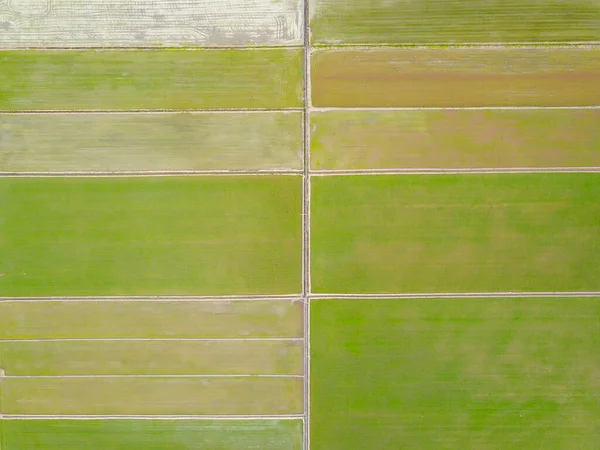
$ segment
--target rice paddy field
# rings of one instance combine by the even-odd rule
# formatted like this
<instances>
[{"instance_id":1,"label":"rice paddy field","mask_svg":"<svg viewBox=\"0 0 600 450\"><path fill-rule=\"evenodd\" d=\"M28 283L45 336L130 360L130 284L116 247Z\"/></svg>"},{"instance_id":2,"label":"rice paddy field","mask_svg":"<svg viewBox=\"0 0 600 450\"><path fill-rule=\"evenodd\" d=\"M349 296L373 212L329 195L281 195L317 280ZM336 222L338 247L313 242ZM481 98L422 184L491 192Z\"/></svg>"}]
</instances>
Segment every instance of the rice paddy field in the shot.
<instances>
[{"instance_id":1,"label":"rice paddy field","mask_svg":"<svg viewBox=\"0 0 600 450\"><path fill-rule=\"evenodd\" d=\"M600 449L600 16L600 0L417 0L170 0L164 1L0 0L0 450L197 450Z\"/></svg>"}]
</instances>

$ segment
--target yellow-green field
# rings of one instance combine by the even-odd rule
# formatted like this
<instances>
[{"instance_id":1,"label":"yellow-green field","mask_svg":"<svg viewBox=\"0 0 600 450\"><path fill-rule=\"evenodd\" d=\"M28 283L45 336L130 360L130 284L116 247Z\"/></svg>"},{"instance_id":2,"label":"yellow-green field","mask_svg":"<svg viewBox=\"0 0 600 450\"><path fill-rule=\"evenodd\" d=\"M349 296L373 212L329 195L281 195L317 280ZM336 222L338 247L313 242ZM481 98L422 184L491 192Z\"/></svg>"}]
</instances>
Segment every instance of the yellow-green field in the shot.
<instances>
[{"instance_id":1,"label":"yellow-green field","mask_svg":"<svg viewBox=\"0 0 600 450\"><path fill-rule=\"evenodd\" d=\"M3 275L0 279L0 288L6 296L157 295L281 294L297 294L301 280L301 178L289 176L259 177L254 176L224 177L62 178L0 178L0 195L4 218L0 225L0 233L3 237Z\"/></svg>"},{"instance_id":2,"label":"yellow-green field","mask_svg":"<svg viewBox=\"0 0 600 450\"><path fill-rule=\"evenodd\" d=\"M380 175L319 177L312 180L311 262L313 291L319 293L412 293L558 291L592 291L600 289L600 278L596 269L600 266L600 177L596 174L470 174L466 175Z\"/></svg>"},{"instance_id":3,"label":"yellow-green field","mask_svg":"<svg viewBox=\"0 0 600 450\"><path fill-rule=\"evenodd\" d=\"M598 420L600 413L600 359L592 357L600 343L600 298L452 298L372 300L312 300L311 305L311 449L316 450L337 450L372 448L387 450L410 448L451 450L469 448L486 450L512 448L578 449L599 447Z\"/></svg>"}]
</instances>

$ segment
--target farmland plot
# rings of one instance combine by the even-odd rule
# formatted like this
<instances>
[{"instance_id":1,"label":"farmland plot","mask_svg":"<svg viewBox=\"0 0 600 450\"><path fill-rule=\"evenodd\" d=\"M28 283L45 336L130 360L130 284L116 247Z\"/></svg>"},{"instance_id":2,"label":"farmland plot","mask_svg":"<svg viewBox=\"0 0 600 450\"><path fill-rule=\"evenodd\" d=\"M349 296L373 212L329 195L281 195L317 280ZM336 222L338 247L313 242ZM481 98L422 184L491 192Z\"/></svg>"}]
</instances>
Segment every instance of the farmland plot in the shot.
<instances>
[{"instance_id":1,"label":"farmland plot","mask_svg":"<svg viewBox=\"0 0 600 450\"><path fill-rule=\"evenodd\" d=\"M554 0L487 0L483 2L475 2L468 0L420 0L416 1L396 0L311 0L311 27L313 44L358 44L409 43L430 44L434 43L553 42L576 41L600 41L600 0L572 0L568 1Z\"/></svg>"},{"instance_id":2,"label":"farmland plot","mask_svg":"<svg viewBox=\"0 0 600 450\"><path fill-rule=\"evenodd\" d=\"M313 169L409 169L438 168L442 169L598 167L600 162L600 110L575 109L477 110L449 110L365 111L341 111L319 112L311 114L311 161Z\"/></svg>"},{"instance_id":3,"label":"farmland plot","mask_svg":"<svg viewBox=\"0 0 600 450\"><path fill-rule=\"evenodd\" d=\"M316 293L505 292L534 291L584 291L600 289L597 269L600 265L600 185L597 174L470 174L466 175L380 175L317 177L312 180L312 288Z\"/></svg>"},{"instance_id":4,"label":"farmland plot","mask_svg":"<svg viewBox=\"0 0 600 450\"><path fill-rule=\"evenodd\" d=\"M577 449L600 446L597 423L600 412L600 359L592 357L600 344L600 297L590 298L521 298L316 300L311 303L311 448L315 450L357 450L367 448L394 450L401 448L442 449L472 448L485 449L519 448Z\"/></svg>"},{"instance_id":5,"label":"farmland plot","mask_svg":"<svg viewBox=\"0 0 600 450\"><path fill-rule=\"evenodd\" d=\"M292 176L227 176L221 177L65 178L0 178L1 215L0 233L4 238L2 255L3 275L0 279L0 288L5 296L100 295L197 295L248 294L293 294L299 292L301 279L301 178Z\"/></svg>"},{"instance_id":6,"label":"farmland plot","mask_svg":"<svg viewBox=\"0 0 600 450\"><path fill-rule=\"evenodd\" d=\"M600 104L600 90L597 83L600 78L600 48L502 48L396 48L321 50L314 53L312 59L312 101L315 106L324 107L449 107L592 106Z\"/></svg>"},{"instance_id":7,"label":"farmland plot","mask_svg":"<svg viewBox=\"0 0 600 450\"><path fill-rule=\"evenodd\" d=\"M39 450L39 445L43 442L44 450L63 450L67 448L76 448L80 450L105 450L109 448L129 449L142 448L146 450L164 450L178 448L189 450L245 450L251 448L267 450L300 450L302 445L302 423L298 420L160 420L138 420L123 419L119 420L54 420L8 421L4 422L5 432L5 443L7 450Z\"/></svg>"},{"instance_id":8,"label":"farmland plot","mask_svg":"<svg viewBox=\"0 0 600 450\"><path fill-rule=\"evenodd\" d=\"M36 114L22 115L0 114L0 128L2 135L0 142L0 171L42 171L57 172L80 171L146 171L205 170L300 169L302 143L301 112L280 113L264 112L227 114L206 112L197 114L177 113L136 114L132 113L76 115L72 114Z\"/></svg>"},{"instance_id":9,"label":"farmland plot","mask_svg":"<svg viewBox=\"0 0 600 450\"><path fill-rule=\"evenodd\" d=\"M302 51L298 49L247 49L225 50L209 49L169 50L85 51L70 50L50 51L0 51L0 72L3 78L0 99L0 110L90 110L175 109L179 110L221 108L275 108L298 107L302 105Z\"/></svg>"},{"instance_id":10,"label":"farmland plot","mask_svg":"<svg viewBox=\"0 0 600 450\"><path fill-rule=\"evenodd\" d=\"M133 2L125 0L104 0L100 2L85 0L6 0L0 4L0 21L2 32L0 36L0 45L11 48L34 47L54 47L163 46L287 45L300 44L302 37L302 10L300 0L204 0L200 1L164 0L157 2Z\"/></svg>"}]
</instances>

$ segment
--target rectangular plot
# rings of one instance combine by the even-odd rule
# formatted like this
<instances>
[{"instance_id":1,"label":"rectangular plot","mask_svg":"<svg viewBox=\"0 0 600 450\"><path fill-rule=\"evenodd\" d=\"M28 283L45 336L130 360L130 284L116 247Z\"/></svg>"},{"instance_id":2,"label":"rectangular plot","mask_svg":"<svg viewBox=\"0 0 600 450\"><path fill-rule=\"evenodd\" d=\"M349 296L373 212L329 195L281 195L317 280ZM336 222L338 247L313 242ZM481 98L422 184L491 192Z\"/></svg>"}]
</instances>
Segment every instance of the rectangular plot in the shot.
<instances>
[{"instance_id":1,"label":"rectangular plot","mask_svg":"<svg viewBox=\"0 0 600 450\"><path fill-rule=\"evenodd\" d=\"M3 296L117 295L211 295L234 294L293 294L301 289L301 211L302 181L300 177L284 176L205 176L195 177L92 178L0 178L1 216L0 233L3 237L1 290Z\"/></svg>"},{"instance_id":2,"label":"rectangular plot","mask_svg":"<svg viewBox=\"0 0 600 450\"><path fill-rule=\"evenodd\" d=\"M93 51L0 51L0 72L4 76L0 98L0 110L108 110L157 109L248 108L274 108L297 107L302 105L303 54L301 49L256 49L234 50L196 49L178 50Z\"/></svg>"},{"instance_id":3,"label":"rectangular plot","mask_svg":"<svg viewBox=\"0 0 600 450\"><path fill-rule=\"evenodd\" d=\"M600 41L600 0L585 1L577 0L491 0L475 3L469 0L421 0L417 1L395 0L378 1L368 0L311 0L311 34L313 42L319 44L336 44L340 43L363 44L386 43L459 43L578 41Z\"/></svg>"},{"instance_id":4,"label":"rectangular plot","mask_svg":"<svg viewBox=\"0 0 600 450\"><path fill-rule=\"evenodd\" d=\"M0 335L2 339L86 338L91 339L114 338L234 338L259 337L266 338L303 337L303 306L301 301L287 300L245 301L164 301L122 301L44 302L0 302Z\"/></svg>"},{"instance_id":5,"label":"rectangular plot","mask_svg":"<svg viewBox=\"0 0 600 450\"><path fill-rule=\"evenodd\" d=\"M594 106L600 104L600 90L597 85L600 74L600 49L595 47L587 48L456 48L452 49L394 48L362 50L319 50L312 56L312 101L315 106L348 107L458 107L481 106Z\"/></svg>"},{"instance_id":6,"label":"rectangular plot","mask_svg":"<svg viewBox=\"0 0 600 450\"><path fill-rule=\"evenodd\" d=\"M303 378L263 378L241 377L237 378L30 378L4 378L2 388L3 414L44 415L266 415L301 414L303 409Z\"/></svg>"},{"instance_id":7,"label":"rectangular plot","mask_svg":"<svg viewBox=\"0 0 600 450\"><path fill-rule=\"evenodd\" d=\"M301 153L302 143L302 113L261 113L239 114L208 113L194 114L52 114L0 115L2 138L0 142L0 171L45 171L54 172L77 171L181 170L248 169L300 169L302 165Z\"/></svg>"},{"instance_id":8,"label":"rectangular plot","mask_svg":"<svg viewBox=\"0 0 600 450\"><path fill-rule=\"evenodd\" d=\"M596 356L600 341L600 298L473 298L469 299L317 300L311 303L311 449L332 450L420 448L450 449L463 448L526 449L538 447L541 441L553 449L597 447L600 443L597 424L600 413L600 360Z\"/></svg>"},{"instance_id":9,"label":"rectangular plot","mask_svg":"<svg viewBox=\"0 0 600 450\"><path fill-rule=\"evenodd\" d=\"M112 420L62 420L5 420L4 425L5 450L39 450L39 443L43 442L44 450L60 450L69 449L88 450L125 449L172 450L175 446L188 450L203 450L208 448L216 450L245 450L251 448L270 450L302 450L302 422L298 420L134 420L130 419Z\"/></svg>"},{"instance_id":10,"label":"rectangular plot","mask_svg":"<svg viewBox=\"0 0 600 450\"><path fill-rule=\"evenodd\" d=\"M319 177L312 180L311 247L312 286L314 291L322 293L474 292L562 291L599 290L600 284L597 269L600 265L600 174L469 174L465 175L422 175Z\"/></svg>"},{"instance_id":11,"label":"rectangular plot","mask_svg":"<svg viewBox=\"0 0 600 450\"><path fill-rule=\"evenodd\" d=\"M268 450L302 450L302 422L298 420L142 420L121 419L123 420L5 420L4 425L5 450L39 450L39 443L43 442L44 450L61 450L68 449L89 450L124 449L171 450L175 447L188 450L244 450L252 448Z\"/></svg>"},{"instance_id":12,"label":"rectangular plot","mask_svg":"<svg viewBox=\"0 0 600 450\"><path fill-rule=\"evenodd\" d=\"M75 46L80 47L125 46L181 46L256 45L286 45L302 43L302 8L300 0L255 0L233 1L206 0L198 1L169 0L157 2L134 2L126 0L105 0L101 2L91 2L79 0L8 0L0 5L0 21L3 31L0 35L0 45L6 48Z\"/></svg>"},{"instance_id":13,"label":"rectangular plot","mask_svg":"<svg viewBox=\"0 0 600 450\"><path fill-rule=\"evenodd\" d=\"M311 114L311 161L313 169L458 168L551 167L567 167L600 166L600 110L573 110L537 109L533 110L418 110L396 111L331 111Z\"/></svg>"},{"instance_id":14,"label":"rectangular plot","mask_svg":"<svg viewBox=\"0 0 600 450\"><path fill-rule=\"evenodd\" d=\"M0 342L0 365L7 376L108 375L208 375L214 374L236 375L301 375L303 370L303 341L103 341L72 341Z\"/></svg>"}]
</instances>

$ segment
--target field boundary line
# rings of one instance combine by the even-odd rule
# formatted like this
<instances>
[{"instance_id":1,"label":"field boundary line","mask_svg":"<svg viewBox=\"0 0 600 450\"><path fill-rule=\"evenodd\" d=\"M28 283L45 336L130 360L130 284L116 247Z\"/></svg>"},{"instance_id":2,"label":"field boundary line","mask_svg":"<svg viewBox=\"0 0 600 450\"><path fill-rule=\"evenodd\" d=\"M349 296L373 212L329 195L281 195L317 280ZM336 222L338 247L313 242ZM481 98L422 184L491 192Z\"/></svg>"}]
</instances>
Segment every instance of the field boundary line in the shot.
<instances>
[{"instance_id":1,"label":"field boundary line","mask_svg":"<svg viewBox=\"0 0 600 450\"><path fill-rule=\"evenodd\" d=\"M578 110L593 110L600 109L600 105L561 106L555 106L531 105L529 106L439 106L419 107L415 106L381 107L312 107L311 110L316 113L333 112L382 112L405 111L474 111L497 110Z\"/></svg>"},{"instance_id":2,"label":"field boundary line","mask_svg":"<svg viewBox=\"0 0 600 450\"><path fill-rule=\"evenodd\" d=\"M43 297L39 296L21 297L10 296L4 297L0 297L0 302L10 302L14 301L19 302L31 302L58 301L65 302L72 301L76 302L89 301L112 301L116 302L125 301L144 301L167 302L205 302L232 301L258 301L256 300L268 301L301 300L302 296L298 294L290 294L286 295L247 295L249 296L237 295L209 296L101 296L53 296Z\"/></svg>"},{"instance_id":3,"label":"field boundary line","mask_svg":"<svg viewBox=\"0 0 600 450\"><path fill-rule=\"evenodd\" d=\"M290 49L303 49L301 42L293 44L267 45L246 45L242 44L236 45L208 45L202 46L184 45L176 46L178 45L162 46L158 45L154 46L128 46L124 45L106 46L97 46L93 45L87 46L26 46L28 45L9 47L0 47L0 51L90 51L141 51L145 50L152 51L160 50L193 51L235 50L267 50Z\"/></svg>"},{"instance_id":4,"label":"field boundary line","mask_svg":"<svg viewBox=\"0 0 600 450\"><path fill-rule=\"evenodd\" d=\"M460 43L442 42L434 42L380 43L350 43L346 44L340 43L335 44L319 43L312 43L313 50L332 50L355 49L359 50L364 49L390 48L409 49L436 49L440 50L451 49L537 49L547 49L562 48L566 49L579 48L594 48L600 44L600 41L567 41L563 42L557 41L532 41L510 42L503 41L491 42L464 42Z\"/></svg>"},{"instance_id":5,"label":"field boundary line","mask_svg":"<svg viewBox=\"0 0 600 450\"><path fill-rule=\"evenodd\" d=\"M138 115L142 114L146 115L179 114L206 114L254 114L277 113L291 113L295 112L300 113L304 111L304 108L298 107L290 107L288 108L217 108L195 109L109 109L57 110L0 110L0 115L88 115Z\"/></svg>"},{"instance_id":6,"label":"field boundary line","mask_svg":"<svg viewBox=\"0 0 600 450\"><path fill-rule=\"evenodd\" d=\"M311 67L311 53L310 0L303 0L302 4L304 16L303 37L304 59L304 104L303 137L303 221L302 225L303 235L303 261L302 268L304 312L304 344L303 367L304 378L303 401L303 450L310 450L310 299L311 285L310 278L311 274L310 261L311 198L311 112L312 108Z\"/></svg>"},{"instance_id":7,"label":"field boundary line","mask_svg":"<svg viewBox=\"0 0 600 450\"><path fill-rule=\"evenodd\" d=\"M44 342L92 342L96 341L111 342L149 341L168 341L211 342L254 342L300 342L305 339L302 337L237 337L229 338L225 337L221 338L184 338L140 337L110 337L106 338L27 338L5 339L0 339L0 343Z\"/></svg>"},{"instance_id":8,"label":"field boundary line","mask_svg":"<svg viewBox=\"0 0 600 450\"><path fill-rule=\"evenodd\" d=\"M151 170L129 171L57 171L47 172L43 171L33 172L16 172L0 171L0 178L41 178L64 177L114 178L123 177L166 177L189 176L252 176L279 175L284 176L303 175L302 170L288 169L258 169L254 170Z\"/></svg>"},{"instance_id":9,"label":"field boundary line","mask_svg":"<svg viewBox=\"0 0 600 450\"><path fill-rule=\"evenodd\" d=\"M181 378L185 379L198 378L212 378L216 379L223 378L290 378L303 378L302 374L157 374L153 375L143 374L90 374L88 375L4 375L3 379L97 379L101 378L108 379L131 378L162 379L166 379Z\"/></svg>"},{"instance_id":10,"label":"field boundary line","mask_svg":"<svg viewBox=\"0 0 600 450\"><path fill-rule=\"evenodd\" d=\"M516 174L520 173L524 174L539 173L596 173L600 172L600 167L549 167L529 168L514 167L510 168L492 168L446 169L423 168L421 169L366 169L344 170L319 170L311 171L310 176L313 177L338 176L363 175L445 175L472 174Z\"/></svg>"},{"instance_id":11,"label":"field boundary line","mask_svg":"<svg viewBox=\"0 0 600 450\"><path fill-rule=\"evenodd\" d=\"M5 440L4 419L5 417L3 413L3 381L5 377L5 372L1 366L2 362L1 353L0 351L0 450L4 449Z\"/></svg>"},{"instance_id":12,"label":"field boundary line","mask_svg":"<svg viewBox=\"0 0 600 450\"><path fill-rule=\"evenodd\" d=\"M452 293L411 293L367 294L311 294L312 300L327 299L417 299L421 298L426 299L439 299L446 298L450 299L473 298L517 298L521 297L525 298L546 297L600 297L600 291L580 291L550 292L517 292L512 291L508 292L474 292Z\"/></svg>"},{"instance_id":13,"label":"field boundary line","mask_svg":"<svg viewBox=\"0 0 600 450\"><path fill-rule=\"evenodd\" d=\"M33 415L11 414L6 414L3 419L10 420L125 420L129 419L142 420L297 420L304 419L302 415L295 414L283 415Z\"/></svg>"}]
</instances>

